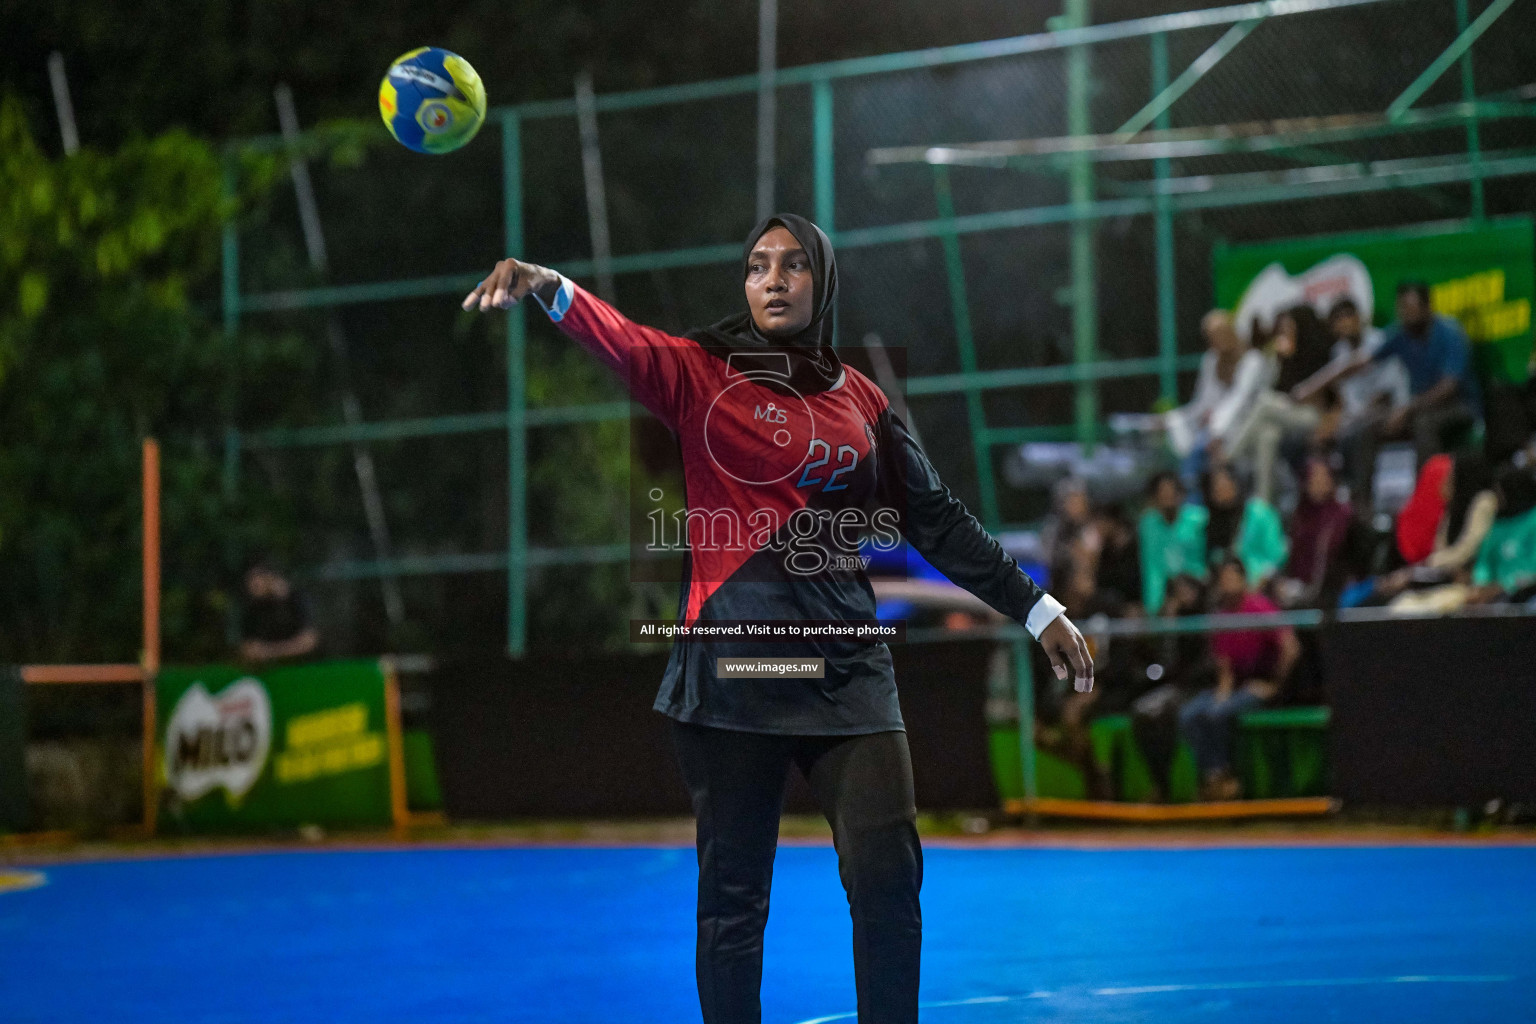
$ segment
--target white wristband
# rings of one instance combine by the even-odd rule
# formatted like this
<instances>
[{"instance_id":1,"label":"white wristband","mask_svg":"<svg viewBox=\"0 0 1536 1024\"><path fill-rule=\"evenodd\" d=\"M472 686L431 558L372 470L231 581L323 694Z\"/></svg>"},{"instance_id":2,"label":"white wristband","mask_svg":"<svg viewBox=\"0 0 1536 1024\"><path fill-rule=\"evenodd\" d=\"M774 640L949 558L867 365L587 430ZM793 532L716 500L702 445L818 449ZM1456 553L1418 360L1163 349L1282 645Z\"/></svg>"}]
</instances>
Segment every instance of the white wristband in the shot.
<instances>
[{"instance_id":1,"label":"white wristband","mask_svg":"<svg viewBox=\"0 0 1536 1024\"><path fill-rule=\"evenodd\" d=\"M556 272L556 276L559 280L559 286L549 304L535 291L529 292L553 322L561 322L572 303L574 295L574 284L563 275Z\"/></svg>"}]
</instances>

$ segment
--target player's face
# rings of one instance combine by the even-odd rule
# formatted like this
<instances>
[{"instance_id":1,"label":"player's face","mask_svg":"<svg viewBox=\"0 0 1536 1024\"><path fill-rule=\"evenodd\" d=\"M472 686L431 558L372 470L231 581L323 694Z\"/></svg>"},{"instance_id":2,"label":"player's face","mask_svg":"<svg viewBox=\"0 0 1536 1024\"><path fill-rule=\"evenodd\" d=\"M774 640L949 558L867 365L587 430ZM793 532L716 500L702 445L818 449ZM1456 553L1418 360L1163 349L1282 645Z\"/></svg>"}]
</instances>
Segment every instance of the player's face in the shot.
<instances>
[{"instance_id":1,"label":"player's face","mask_svg":"<svg viewBox=\"0 0 1536 1024\"><path fill-rule=\"evenodd\" d=\"M748 260L745 289L752 317L759 330L771 337L789 337L805 329L813 319L814 278L809 257L794 235L784 227L774 227L758 240Z\"/></svg>"}]
</instances>

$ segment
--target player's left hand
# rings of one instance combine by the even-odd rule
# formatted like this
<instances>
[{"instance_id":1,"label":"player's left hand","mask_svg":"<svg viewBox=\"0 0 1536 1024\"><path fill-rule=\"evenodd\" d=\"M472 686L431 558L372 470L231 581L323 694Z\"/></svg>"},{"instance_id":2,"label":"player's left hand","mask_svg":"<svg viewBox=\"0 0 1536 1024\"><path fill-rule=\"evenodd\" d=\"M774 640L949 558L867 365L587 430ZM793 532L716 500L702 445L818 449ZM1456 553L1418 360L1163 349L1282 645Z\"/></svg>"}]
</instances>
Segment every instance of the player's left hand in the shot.
<instances>
[{"instance_id":1,"label":"player's left hand","mask_svg":"<svg viewBox=\"0 0 1536 1024\"><path fill-rule=\"evenodd\" d=\"M1064 613L1050 623L1041 633L1039 640L1054 669L1058 679L1065 679L1070 668L1074 678L1074 689L1078 692L1088 692L1092 690L1094 678L1092 661L1085 638Z\"/></svg>"}]
</instances>

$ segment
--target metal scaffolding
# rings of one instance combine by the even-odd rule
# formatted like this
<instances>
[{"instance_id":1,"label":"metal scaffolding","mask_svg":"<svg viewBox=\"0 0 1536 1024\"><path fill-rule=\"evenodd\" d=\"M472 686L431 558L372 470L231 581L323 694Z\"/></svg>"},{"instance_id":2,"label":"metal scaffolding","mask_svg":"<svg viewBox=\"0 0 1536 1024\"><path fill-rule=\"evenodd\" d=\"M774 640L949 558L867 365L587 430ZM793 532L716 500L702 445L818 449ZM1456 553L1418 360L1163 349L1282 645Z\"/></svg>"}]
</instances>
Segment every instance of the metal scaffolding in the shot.
<instances>
[{"instance_id":1,"label":"metal scaffolding","mask_svg":"<svg viewBox=\"0 0 1536 1024\"><path fill-rule=\"evenodd\" d=\"M1197 357L1179 354L1176 342L1174 218L1198 211L1457 183L1470 186L1469 218L1484 217L1484 180L1536 173L1536 149L1482 150L1479 126L1485 121L1536 117L1536 93L1528 88L1479 98L1472 77L1472 45L1513 3L1495 0L1471 20L1466 0L1453 0L1459 33L1384 112L1171 129L1169 114L1182 96L1267 21L1347 9L1399 4L1405 0L1274 0L1098 25L1089 24L1089 0L1066 0L1064 13L1046 33L775 70L774 87L809 90L812 194L815 219L843 250L915 240L938 240L942 249L961 372L911 377L907 394L963 396L980 492L980 516L990 529L1002 526L992 468L994 449L1033 440L1074 440L1089 446L1104 436L1099 413L1099 382L1152 376L1163 399L1174 400L1179 373L1192 368ZM858 79L1055 51L1064 53L1068 103L1065 137L873 149L866 156L871 166L916 162L930 165L938 217L838 230L833 113L838 85ZM532 407L525 405L527 326L520 306L508 313L506 410L294 429L228 430L227 485L234 488L243 450L345 444L504 430L508 447L508 543L506 551L395 558L333 566L332 579L506 570L508 591L507 649L520 656L527 644L527 576L531 567L624 561L631 556L628 542L570 547L531 547L527 519L528 431L629 418L637 412L627 401ZM981 370L976 357L960 240L967 235L1049 225L1067 225L1071 232L1072 363L1056 366ZM1103 219L1150 216L1155 226L1156 355L1135 358L1100 359L1094 226ZM484 276L479 272L247 294L241 290L239 230L231 223L223 237L223 315L226 334L233 340L246 314L463 294ZM1150 59L1149 101L1110 134L1093 134L1089 116L1095 47L1144 40ZM958 215L951 191L951 166L1036 171L1065 176L1068 202ZM505 252L520 255L524 247L523 130L530 121L577 118L581 104L573 97L494 108L489 117L500 127ZM1054 426L989 426L981 399L988 391L1062 385L1074 386L1073 422ZM758 74L592 97L595 113L630 111L759 93ZM1454 154L1366 162L1335 157L1320 146L1448 128L1465 129L1465 149ZM734 263L740 255L736 241L613 256L600 269L615 275ZM1173 161L1236 153L1281 155L1300 165L1288 169L1176 176ZM1170 77L1169 37L1226 26L1228 30L1178 74ZM1454 65L1461 67L1462 101L1417 110L1414 105ZM1101 163L1150 160L1153 177L1143 182L1097 180ZM558 269L573 277L593 277L600 267L587 259L561 262ZM281 139L256 139L241 145L275 149Z\"/></svg>"}]
</instances>

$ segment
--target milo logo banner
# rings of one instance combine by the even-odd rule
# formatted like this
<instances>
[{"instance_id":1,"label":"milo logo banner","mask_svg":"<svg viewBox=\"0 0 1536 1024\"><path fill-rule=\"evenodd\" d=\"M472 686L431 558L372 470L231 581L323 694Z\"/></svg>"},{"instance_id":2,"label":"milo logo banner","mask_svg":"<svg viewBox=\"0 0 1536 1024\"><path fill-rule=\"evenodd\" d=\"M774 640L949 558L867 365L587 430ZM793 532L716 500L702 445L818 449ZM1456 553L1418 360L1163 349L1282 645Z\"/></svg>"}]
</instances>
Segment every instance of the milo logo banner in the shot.
<instances>
[{"instance_id":1,"label":"milo logo banner","mask_svg":"<svg viewBox=\"0 0 1536 1024\"><path fill-rule=\"evenodd\" d=\"M256 670L222 666L162 669L157 680L157 705L167 816L191 828L388 824L392 821L384 675L378 663L369 660Z\"/></svg>"},{"instance_id":2,"label":"milo logo banner","mask_svg":"<svg viewBox=\"0 0 1536 1024\"><path fill-rule=\"evenodd\" d=\"M1248 337L1255 324L1267 331L1280 311L1306 302L1324 317L1338 297L1351 296L1367 319L1382 327L1393 319L1397 282L1416 279L1430 283L1433 310L1459 319L1472 342L1477 366L1485 379L1524 382L1532 347L1531 307L1536 288L1533 255L1533 224L1529 218L1509 218L1455 231L1439 226L1218 247L1213 255L1217 306L1233 310L1241 332Z\"/></svg>"}]
</instances>

